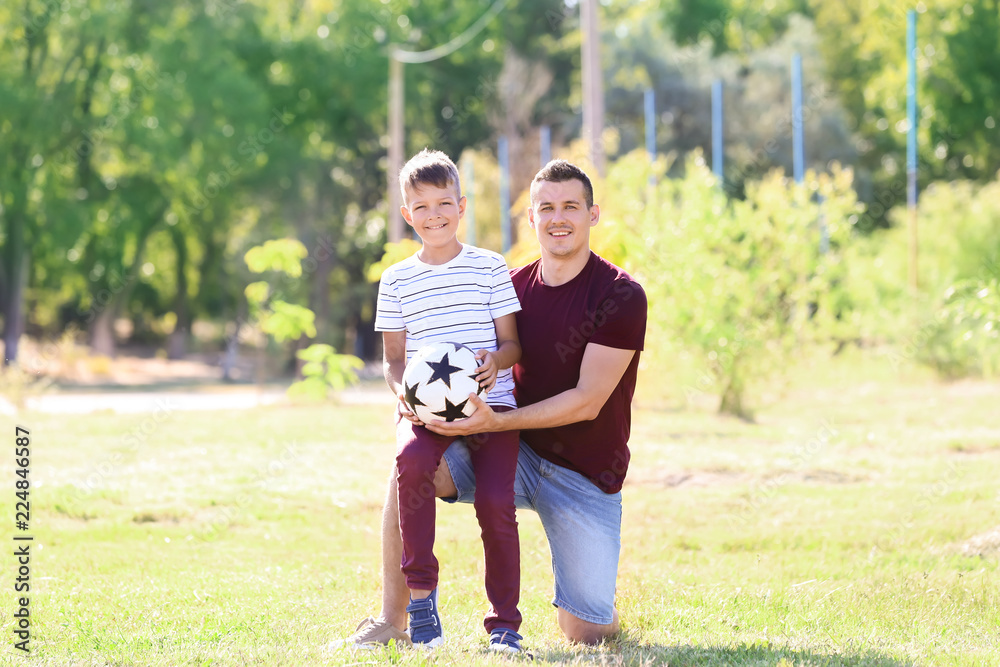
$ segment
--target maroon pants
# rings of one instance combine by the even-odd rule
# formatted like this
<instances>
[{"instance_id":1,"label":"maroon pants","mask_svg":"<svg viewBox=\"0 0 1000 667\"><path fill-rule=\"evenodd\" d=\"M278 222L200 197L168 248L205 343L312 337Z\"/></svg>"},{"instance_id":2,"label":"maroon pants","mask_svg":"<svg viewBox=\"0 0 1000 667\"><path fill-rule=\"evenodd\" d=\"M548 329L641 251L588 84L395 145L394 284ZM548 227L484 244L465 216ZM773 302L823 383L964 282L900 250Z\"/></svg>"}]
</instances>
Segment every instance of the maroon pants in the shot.
<instances>
[{"instance_id":1,"label":"maroon pants","mask_svg":"<svg viewBox=\"0 0 1000 667\"><path fill-rule=\"evenodd\" d=\"M488 632L496 628L520 629L521 617L518 609L520 578L519 541L515 512L513 491L520 437L516 430L465 437L475 472L476 487L474 505L481 532L485 555L485 588L491 607L483 621ZM400 525L403 548L401 565L409 590L434 590L438 584L438 562L433 553L436 513L434 476L445 450L454 441L453 437L441 436L404 419L397 424L398 451L396 460ZM500 406L492 408L498 412L510 409Z\"/></svg>"}]
</instances>

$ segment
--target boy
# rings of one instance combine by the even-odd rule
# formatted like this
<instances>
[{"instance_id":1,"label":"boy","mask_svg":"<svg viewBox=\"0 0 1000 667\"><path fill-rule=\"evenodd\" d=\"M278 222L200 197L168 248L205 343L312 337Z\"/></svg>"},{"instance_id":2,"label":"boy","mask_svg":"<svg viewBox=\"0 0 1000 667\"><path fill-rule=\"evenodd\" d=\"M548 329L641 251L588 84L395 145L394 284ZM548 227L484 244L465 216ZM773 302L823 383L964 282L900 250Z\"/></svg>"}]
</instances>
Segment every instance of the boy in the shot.
<instances>
[{"instance_id":1,"label":"boy","mask_svg":"<svg viewBox=\"0 0 1000 667\"><path fill-rule=\"evenodd\" d=\"M397 422L397 497L401 499L400 530L403 545L402 568L411 597L407 610L411 643L429 649L443 642L437 595L438 565L433 553L435 510L433 479L443 453L453 439L430 432L406 407L401 379L407 361L423 346L435 342L460 342L477 351L477 379L488 392L488 403L498 412L515 408L511 368L521 355L514 314L521 309L502 256L460 243L456 237L459 220L463 217L467 199L461 195L457 167L443 152L424 150L412 158L399 174L403 197L402 216L422 240L422 249L413 256L387 269L381 278L375 328L383 333L385 379L399 399ZM484 544L486 590L491 606L483 623L490 635L491 650L520 652L519 574L519 543L513 503L513 487L519 444L517 430L473 436L471 451L477 486L475 506Z\"/></svg>"}]
</instances>

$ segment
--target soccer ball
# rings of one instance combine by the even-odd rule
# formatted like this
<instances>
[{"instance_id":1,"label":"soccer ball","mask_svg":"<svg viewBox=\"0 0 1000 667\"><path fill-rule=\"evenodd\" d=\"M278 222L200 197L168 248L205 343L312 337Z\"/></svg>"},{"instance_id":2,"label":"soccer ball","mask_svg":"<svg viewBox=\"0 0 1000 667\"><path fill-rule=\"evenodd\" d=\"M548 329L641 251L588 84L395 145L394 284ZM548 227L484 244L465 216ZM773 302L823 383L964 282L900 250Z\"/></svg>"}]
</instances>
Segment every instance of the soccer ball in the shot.
<instances>
[{"instance_id":1,"label":"soccer ball","mask_svg":"<svg viewBox=\"0 0 1000 667\"><path fill-rule=\"evenodd\" d=\"M475 379L475 370L480 364L471 348L457 343L434 343L421 348L413 357L405 368L402 379L405 402L421 421L426 423L440 419L450 422L471 416L477 407L469 400L469 393L476 393L485 398L486 392Z\"/></svg>"}]
</instances>

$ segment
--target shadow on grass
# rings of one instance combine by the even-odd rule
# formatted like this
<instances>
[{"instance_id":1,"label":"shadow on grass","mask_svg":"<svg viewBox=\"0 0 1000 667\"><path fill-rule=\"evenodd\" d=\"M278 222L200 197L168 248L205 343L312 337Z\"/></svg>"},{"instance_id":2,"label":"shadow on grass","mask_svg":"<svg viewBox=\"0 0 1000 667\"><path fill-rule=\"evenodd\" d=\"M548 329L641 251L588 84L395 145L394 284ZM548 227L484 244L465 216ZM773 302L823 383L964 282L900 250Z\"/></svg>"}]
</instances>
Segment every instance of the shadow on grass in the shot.
<instances>
[{"instance_id":1,"label":"shadow on grass","mask_svg":"<svg viewBox=\"0 0 1000 667\"><path fill-rule=\"evenodd\" d=\"M909 667L914 662L904 662L884 653L873 651L846 651L842 653L835 653L762 644L744 644L732 646L703 646L647 644L629 640L617 640L591 650L542 650L533 652L535 660L542 663L626 666L669 665L673 667L685 666L780 665L789 667L845 665L871 667Z\"/></svg>"}]
</instances>

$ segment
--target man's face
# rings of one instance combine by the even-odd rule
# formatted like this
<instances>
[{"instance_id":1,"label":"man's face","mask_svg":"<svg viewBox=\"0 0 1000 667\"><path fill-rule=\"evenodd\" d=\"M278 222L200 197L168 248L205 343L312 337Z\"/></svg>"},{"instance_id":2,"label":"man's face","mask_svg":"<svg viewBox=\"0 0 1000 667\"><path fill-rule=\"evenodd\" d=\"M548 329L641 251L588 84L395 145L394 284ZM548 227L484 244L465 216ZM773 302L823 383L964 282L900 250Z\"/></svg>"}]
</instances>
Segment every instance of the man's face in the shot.
<instances>
[{"instance_id":1,"label":"man's face","mask_svg":"<svg viewBox=\"0 0 1000 667\"><path fill-rule=\"evenodd\" d=\"M558 258L569 258L581 252L589 252L589 238L590 228L596 225L599 219L599 207L595 205L588 210L583 182L576 179L559 182L542 181L538 184L533 203L528 212L530 225L534 229L543 253Z\"/></svg>"},{"instance_id":2,"label":"man's face","mask_svg":"<svg viewBox=\"0 0 1000 667\"><path fill-rule=\"evenodd\" d=\"M440 187L430 184L424 184L414 188L406 188L406 204L401 210L404 217L424 242L433 245L447 242L456 237L459 221L464 212L466 201L464 197L459 197L454 187Z\"/></svg>"}]
</instances>

